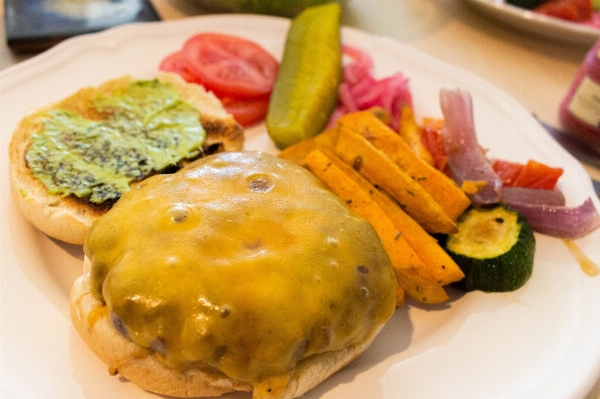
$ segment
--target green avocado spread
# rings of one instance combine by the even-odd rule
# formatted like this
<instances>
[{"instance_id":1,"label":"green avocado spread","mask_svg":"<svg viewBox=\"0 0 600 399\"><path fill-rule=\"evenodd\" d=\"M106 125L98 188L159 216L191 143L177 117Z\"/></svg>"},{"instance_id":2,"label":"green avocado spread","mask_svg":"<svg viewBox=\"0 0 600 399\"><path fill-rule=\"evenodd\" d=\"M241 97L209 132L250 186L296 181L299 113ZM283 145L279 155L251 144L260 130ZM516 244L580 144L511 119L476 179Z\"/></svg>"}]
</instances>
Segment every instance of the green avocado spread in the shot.
<instances>
[{"instance_id":1,"label":"green avocado spread","mask_svg":"<svg viewBox=\"0 0 600 399\"><path fill-rule=\"evenodd\" d=\"M44 183L49 193L65 196L74 195L95 204L117 199L129 189L129 184L177 164L183 159L196 158L205 139L205 131L200 123L198 110L182 99L180 95L170 84L152 80L138 80L108 96L100 95L93 102L92 107L107 118L100 120L93 120L69 110L57 109L45 112L43 116L43 130L31 136L31 144L26 155L27 164L32 173Z\"/></svg>"}]
</instances>

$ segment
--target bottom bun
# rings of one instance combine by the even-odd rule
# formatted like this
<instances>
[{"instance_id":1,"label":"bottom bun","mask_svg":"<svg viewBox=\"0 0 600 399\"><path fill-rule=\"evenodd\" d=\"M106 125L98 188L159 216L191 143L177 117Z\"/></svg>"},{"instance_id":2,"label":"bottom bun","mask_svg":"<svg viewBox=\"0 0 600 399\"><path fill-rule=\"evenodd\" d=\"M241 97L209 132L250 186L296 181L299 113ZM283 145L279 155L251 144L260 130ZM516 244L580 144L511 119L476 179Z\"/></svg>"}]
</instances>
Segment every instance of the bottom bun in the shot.
<instances>
[{"instance_id":1,"label":"bottom bun","mask_svg":"<svg viewBox=\"0 0 600 399\"><path fill-rule=\"evenodd\" d=\"M87 256L84 261L84 274L76 280L71 291L70 304L72 322L82 338L97 356L108 365L109 374L120 375L145 390L159 394L177 397L209 397L237 391L252 392L252 399L284 399L298 397L316 386L349 363L368 348L383 326L378 327L367 339L360 343L341 350L314 355L300 361L297 367L290 375L271 377L252 385L244 382L233 380L216 370L208 368L179 371L168 368L153 350L141 347L122 335L113 325L107 306L90 293L90 263Z\"/></svg>"}]
</instances>

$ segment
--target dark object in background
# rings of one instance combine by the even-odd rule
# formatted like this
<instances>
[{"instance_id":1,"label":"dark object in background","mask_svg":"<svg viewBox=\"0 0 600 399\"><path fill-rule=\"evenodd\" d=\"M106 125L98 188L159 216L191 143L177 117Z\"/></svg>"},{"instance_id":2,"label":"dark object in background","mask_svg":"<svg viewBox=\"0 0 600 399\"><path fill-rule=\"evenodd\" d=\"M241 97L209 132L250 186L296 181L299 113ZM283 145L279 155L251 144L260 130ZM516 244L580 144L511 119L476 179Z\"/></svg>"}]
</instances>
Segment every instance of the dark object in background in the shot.
<instances>
[{"instance_id":1,"label":"dark object in background","mask_svg":"<svg viewBox=\"0 0 600 399\"><path fill-rule=\"evenodd\" d=\"M325 4L331 2L337 2L341 4L345 3L345 0L196 0L194 1L207 11L215 13L223 12L246 13L273 15L281 16L290 18L295 16L300 12L306 8Z\"/></svg>"},{"instance_id":2,"label":"dark object in background","mask_svg":"<svg viewBox=\"0 0 600 399\"><path fill-rule=\"evenodd\" d=\"M542 4L545 0L507 0L506 3L514 5L523 8L528 9L532 9Z\"/></svg>"},{"instance_id":3,"label":"dark object in background","mask_svg":"<svg viewBox=\"0 0 600 399\"><path fill-rule=\"evenodd\" d=\"M133 22L156 21L160 19L149 0L5 0L4 5L7 45L16 52L34 52L46 50L64 39L81 34L97 32L118 25Z\"/></svg>"}]
</instances>

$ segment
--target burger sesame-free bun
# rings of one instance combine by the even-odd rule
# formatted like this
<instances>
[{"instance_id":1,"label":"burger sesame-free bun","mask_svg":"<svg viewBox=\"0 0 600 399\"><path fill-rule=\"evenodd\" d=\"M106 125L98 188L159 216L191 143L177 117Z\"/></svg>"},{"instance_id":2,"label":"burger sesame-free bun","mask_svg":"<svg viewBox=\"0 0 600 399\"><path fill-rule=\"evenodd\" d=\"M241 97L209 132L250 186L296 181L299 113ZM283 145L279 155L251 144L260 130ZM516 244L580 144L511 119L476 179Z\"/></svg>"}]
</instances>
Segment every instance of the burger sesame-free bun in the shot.
<instances>
[{"instance_id":1,"label":"burger sesame-free bun","mask_svg":"<svg viewBox=\"0 0 600 399\"><path fill-rule=\"evenodd\" d=\"M11 190L15 203L26 219L37 228L49 236L68 243L82 245L92 223L109 209L108 205L94 205L73 196L64 197L48 193L44 184L32 174L26 163L25 156L30 144L31 135L40 131L42 127L42 118L45 112L55 109L71 110L91 119L98 118L90 105L92 100L99 94L109 94L135 80L128 75L104 83L96 87L83 88L76 93L56 103L30 113L20 122L13 134L9 147L9 170ZM204 150L221 142L224 151L237 151L243 147L244 135L242 128L225 110L216 96L206 90L201 86L187 83L176 74L158 73L157 80L169 83L180 93L184 100L191 104L200 111L200 121L206 132L206 140L203 146Z\"/></svg>"},{"instance_id":2,"label":"burger sesame-free bun","mask_svg":"<svg viewBox=\"0 0 600 399\"><path fill-rule=\"evenodd\" d=\"M72 323L93 352L106 363L111 374L119 374L145 390L177 397L206 397L233 391L252 391L254 399L280 399L298 397L347 364L366 349L394 312L397 282L389 258L374 228L319 182L308 170L263 152L226 152L200 158L172 175L152 176L126 192L113 208L95 222L86 239L84 270L72 288L70 300Z\"/></svg>"},{"instance_id":3,"label":"burger sesame-free bun","mask_svg":"<svg viewBox=\"0 0 600 399\"><path fill-rule=\"evenodd\" d=\"M186 398L219 396L226 393L238 391L250 392L254 389L250 384L230 379L218 371L207 369L192 369L182 372L168 368L153 352L134 343L118 332L113 325L104 303L94 297L90 291L90 263L87 256L84 261L84 274L75 281L71 291L70 305L71 317L74 326L90 349L107 365L110 374L118 374L134 383L142 389L163 395ZM363 342L338 351L319 354L299 362L285 391L266 396L264 391L255 391L252 399L286 399L300 396L316 386L349 363L368 348L383 326L382 324L374 333Z\"/></svg>"},{"instance_id":4,"label":"burger sesame-free bun","mask_svg":"<svg viewBox=\"0 0 600 399\"><path fill-rule=\"evenodd\" d=\"M90 262L86 256L84 263L84 274L76 280L71 292L70 304L72 321L75 327L85 342L99 358L109 366L109 371L112 375L117 373L133 381L142 389L175 397L218 396L224 393L235 391L251 391L251 385L233 381L219 373L192 369L186 372L177 372L166 367L147 349L143 348L126 338L114 328L109 315L103 303L92 295L90 291Z\"/></svg>"}]
</instances>

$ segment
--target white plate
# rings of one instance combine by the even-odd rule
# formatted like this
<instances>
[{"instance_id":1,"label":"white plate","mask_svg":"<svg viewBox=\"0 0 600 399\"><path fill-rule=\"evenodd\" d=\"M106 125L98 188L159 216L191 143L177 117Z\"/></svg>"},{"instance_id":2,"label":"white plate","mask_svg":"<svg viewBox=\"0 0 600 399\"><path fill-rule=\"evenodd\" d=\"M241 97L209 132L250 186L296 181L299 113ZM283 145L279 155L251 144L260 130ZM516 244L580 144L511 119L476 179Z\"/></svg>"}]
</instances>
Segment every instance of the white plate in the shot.
<instances>
[{"instance_id":1,"label":"white plate","mask_svg":"<svg viewBox=\"0 0 600 399\"><path fill-rule=\"evenodd\" d=\"M513 293L493 294L452 292L452 302L438 306L409 305L398 310L371 348L353 363L305 396L305 398L492 398L582 398L600 375L600 319L597 308L600 301L600 279L585 275L560 240L538 235L534 274L525 287ZM156 398L118 377L108 376L107 368L90 351L70 324L68 308L69 290L74 279L81 273L82 249L56 242L31 227L16 209L9 194L6 156L1 156L0 170L1 336L1 397L14 399L31 398ZM28 110L57 100L83 87L128 73L140 77L152 77L161 58L179 48L187 37L199 31L219 31L254 39L280 58L289 21L272 17L244 16L209 16L176 21L127 26L70 40L41 55L0 73L1 152L5 155L13 127ZM532 159L565 168L560 184L572 206L593 195L591 184L581 165L560 148L536 123L530 114L505 93L476 76L436 60L398 42L347 28L343 30L343 41L369 50L375 60L376 74L383 77L401 69L410 79L417 116L440 116L438 89L460 87L470 91L474 99L476 125L482 144L490 149L490 155L516 161ZM261 124L248 132L248 148L275 151ZM579 246L592 259L600 260L600 231L577 241Z\"/></svg>"},{"instance_id":2,"label":"white plate","mask_svg":"<svg viewBox=\"0 0 600 399\"><path fill-rule=\"evenodd\" d=\"M532 33L561 41L588 45L592 45L600 36L600 29L593 26L580 23L576 23L544 15L509 4L506 4L506 0L465 0L473 6L495 19L519 29Z\"/></svg>"}]
</instances>

